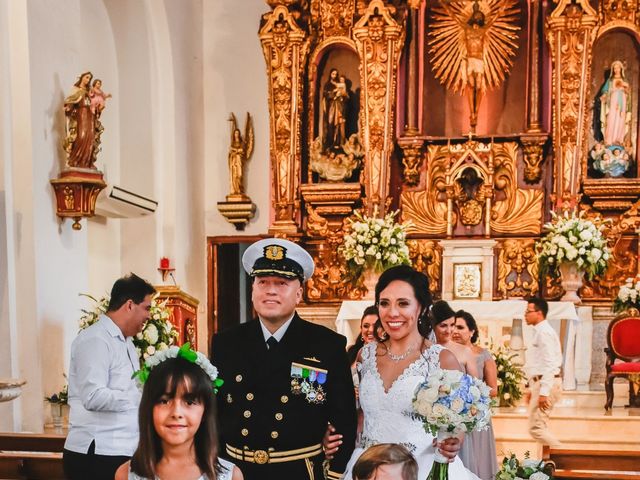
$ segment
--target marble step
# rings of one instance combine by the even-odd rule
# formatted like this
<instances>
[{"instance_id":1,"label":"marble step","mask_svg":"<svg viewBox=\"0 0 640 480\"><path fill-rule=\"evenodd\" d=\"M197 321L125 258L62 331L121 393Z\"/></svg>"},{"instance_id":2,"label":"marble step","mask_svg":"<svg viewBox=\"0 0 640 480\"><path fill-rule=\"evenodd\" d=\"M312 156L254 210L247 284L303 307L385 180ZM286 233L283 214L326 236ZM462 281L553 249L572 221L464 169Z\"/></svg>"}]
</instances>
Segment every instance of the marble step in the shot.
<instances>
[{"instance_id":1,"label":"marble step","mask_svg":"<svg viewBox=\"0 0 640 480\"><path fill-rule=\"evenodd\" d=\"M586 389L580 389L572 391L564 391L562 396L557 405L559 407L588 408L602 408L604 412L604 407L606 400L606 395L603 385L591 385ZM616 381L614 384L614 398L613 407L624 407L628 402L628 382Z\"/></svg>"}]
</instances>

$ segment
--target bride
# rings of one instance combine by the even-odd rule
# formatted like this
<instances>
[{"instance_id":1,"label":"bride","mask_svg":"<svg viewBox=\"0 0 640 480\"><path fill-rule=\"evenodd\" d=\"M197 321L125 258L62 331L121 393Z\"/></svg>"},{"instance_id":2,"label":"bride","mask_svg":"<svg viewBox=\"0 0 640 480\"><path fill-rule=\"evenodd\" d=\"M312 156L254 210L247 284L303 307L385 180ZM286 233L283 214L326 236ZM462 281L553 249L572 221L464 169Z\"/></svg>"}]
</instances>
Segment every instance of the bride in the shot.
<instances>
[{"instance_id":1,"label":"bride","mask_svg":"<svg viewBox=\"0 0 640 480\"><path fill-rule=\"evenodd\" d=\"M389 269L382 274L376 286L375 295L381 321L389 338L382 343L372 342L364 346L359 355L360 382L359 397L364 416L364 422L360 446L354 450L343 478L350 480L352 467L366 448L379 443L397 443L409 448L419 465L419 478L426 478L434 460L434 438L425 431L421 422L411 418L413 396L418 384L423 382L429 371L439 366L444 369L461 370L459 363L451 352L425 338L431 329L426 320L431 301L427 276L405 265ZM450 459L449 478L459 480L472 480L478 478L467 470L456 455L460 448L460 439L454 438L438 444L437 448ZM333 436L325 436L326 454L331 454L338 442L328 443Z\"/></svg>"}]
</instances>

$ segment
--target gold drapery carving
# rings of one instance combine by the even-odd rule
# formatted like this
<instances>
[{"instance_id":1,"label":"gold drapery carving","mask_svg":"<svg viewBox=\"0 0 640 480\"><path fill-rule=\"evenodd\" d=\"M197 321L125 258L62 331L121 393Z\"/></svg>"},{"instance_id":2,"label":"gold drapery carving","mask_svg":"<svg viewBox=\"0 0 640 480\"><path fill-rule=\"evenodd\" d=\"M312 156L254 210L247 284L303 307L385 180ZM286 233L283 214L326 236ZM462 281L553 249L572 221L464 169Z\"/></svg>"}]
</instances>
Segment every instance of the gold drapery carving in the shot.
<instances>
[{"instance_id":1,"label":"gold drapery carving","mask_svg":"<svg viewBox=\"0 0 640 480\"><path fill-rule=\"evenodd\" d=\"M395 8L387 5L381 0L372 0L353 29L353 34L361 61L361 82L363 93L360 115L361 135L366 153L365 183L365 194L367 198L367 209L371 212L376 206L381 213L385 211L389 186L390 157L393 150L394 109L396 86L396 74L404 39L404 28L394 18Z\"/></svg>"},{"instance_id":2,"label":"gold drapery carving","mask_svg":"<svg viewBox=\"0 0 640 480\"><path fill-rule=\"evenodd\" d=\"M302 103L303 84L302 80L304 67L309 48L309 38L296 22L293 14L284 5L277 5L274 10L263 17L263 24L259 33L267 66L269 85L270 135L270 154L274 180L272 198L275 208L275 221L270 228L270 233L282 235L298 235L298 226L297 221L299 206L297 191L300 180L301 136L301 113L299 107Z\"/></svg>"},{"instance_id":3,"label":"gold drapery carving","mask_svg":"<svg viewBox=\"0 0 640 480\"><path fill-rule=\"evenodd\" d=\"M585 148L587 119L587 105L586 96L590 83L591 48L594 40L594 33L597 22L596 13L587 0L560 0L547 21L547 40L549 44L553 63L552 76L553 147L555 155L554 190L557 204L569 203L575 205L578 200L581 176L580 157Z\"/></svg>"},{"instance_id":4,"label":"gold drapery carving","mask_svg":"<svg viewBox=\"0 0 640 480\"><path fill-rule=\"evenodd\" d=\"M442 253L441 248L437 242L432 240L419 239L412 239L407 241L407 245L409 249L412 266L418 271L425 273L429 279L429 290L434 295L441 291L440 278L440 274L442 262Z\"/></svg>"},{"instance_id":5,"label":"gold drapery carving","mask_svg":"<svg viewBox=\"0 0 640 480\"><path fill-rule=\"evenodd\" d=\"M409 232L430 235L441 235L447 232L447 218L454 226L458 221L458 213L448 203L453 207L456 188L457 173L462 168L469 168L470 163L463 162L473 151L476 158L487 157L487 161L477 163L477 168L486 170L482 177L491 179L491 184L483 186L483 197L493 199L489 204L490 214L489 226L492 233L503 234L522 233L539 234L541 230L543 198L543 192L539 189L519 189L517 176L518 146L516 142L485 144L478 142L468 142L463 145L429 145L427 149L425 190L415 191L404 191L401 195L403 218L414 223Z\"/></svg>"},{"instance_id":6,"label":"gold drapery carving","mask_svg":"<svg viewBox=\"0 0 640 480\"><path fill-rule=\"evenodd\" d=\"M538 281L538 264L534 246L535 246L535 239L505 239L500 244L500 251L498 259L498 291L504 298L513 297L524 297L535 296L539 290Z\"/></svg>"}]
</instances>

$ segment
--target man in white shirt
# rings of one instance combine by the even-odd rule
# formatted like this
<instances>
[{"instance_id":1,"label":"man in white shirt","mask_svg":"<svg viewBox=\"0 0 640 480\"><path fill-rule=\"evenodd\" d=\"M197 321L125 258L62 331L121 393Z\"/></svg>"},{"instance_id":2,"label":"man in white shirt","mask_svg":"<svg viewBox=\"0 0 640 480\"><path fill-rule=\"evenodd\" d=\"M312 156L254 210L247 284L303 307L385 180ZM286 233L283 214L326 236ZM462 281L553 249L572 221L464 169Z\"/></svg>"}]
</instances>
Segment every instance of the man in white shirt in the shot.
<instances>
[{"instance_id":1,"label":"man in white shirt","mask_svg":"<svg viewBox=\"0 0 640 480\"><path fill-rule=\"evenodd\" d=\"M561 376L562 355L560 341L557 333L545 318L548 312L548 303L542 298L529 298L525 315L526 323L533 326L535 331L532 345L529 345L526 354L525 373L528 379L528 391L525 397L529 404L529 431L532 437L541 443L553 447L560 447L560 442L551 432L547 426L551 410L560 397L562 389Z\"/></svg>"},{"instance_id":2,"label":"man in white shirt","mask_svg":"<svg viewBox=\"0 0 640 480\"><path fill-rule=\"evenodd\" d=\"M144 324L148 319L154 287L138 276L131 274L116 281L112 288L109 306L106 313L94 324L80 332L72 344L69 377L70 424L63 455L65 473L70 480L90 479L95 480L112 480L118 467L130 458L138 444L138 410L141 394L131 375L140 368L137 353L131 338L141 331Z\"/></svg>"}]
</instances>

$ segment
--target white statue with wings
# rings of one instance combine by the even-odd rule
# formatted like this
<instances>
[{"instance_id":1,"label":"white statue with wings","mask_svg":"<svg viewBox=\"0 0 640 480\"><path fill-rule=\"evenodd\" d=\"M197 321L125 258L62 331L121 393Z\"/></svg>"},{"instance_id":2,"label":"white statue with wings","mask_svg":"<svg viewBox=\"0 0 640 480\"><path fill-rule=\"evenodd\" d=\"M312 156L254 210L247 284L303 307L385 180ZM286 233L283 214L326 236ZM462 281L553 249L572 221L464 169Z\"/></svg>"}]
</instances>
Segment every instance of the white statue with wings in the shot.
<instances>
[{"instance_id":1,"label":"white statue with wings","mask_svg":"<svg viewBox=\"0 0 640 480\"><path fill-rule=\"evenodd\" d=\"M231 143L228 156L228 160L230 177L230 193L229 197L245 197L244 180L244 169L246 163L252 155L254 143L254 133L251 116L248 112L245 123L245 132L243 137L237 125L235 115L231 113L229 120L232 124L231 133Z\"/></svg>"},{"instance_id":2,"label":"white statue with wings","mask_svg":"<svg viewBox=\"0 0 640 480\"><path fill-rule=\"evenodd\" d=\"M455 92L467 92L471 114L470 118L472 131L475 131L479 104L486 90L497 87L502 83L513 64L512 60L518 47L518 37L517 33L520 29L518 22L519 10L517 0L455 0L441 2L439 6L433 8L433 17L430 26L428 43L433 73L446 88Z\"/></svg>"}]
</instances>

